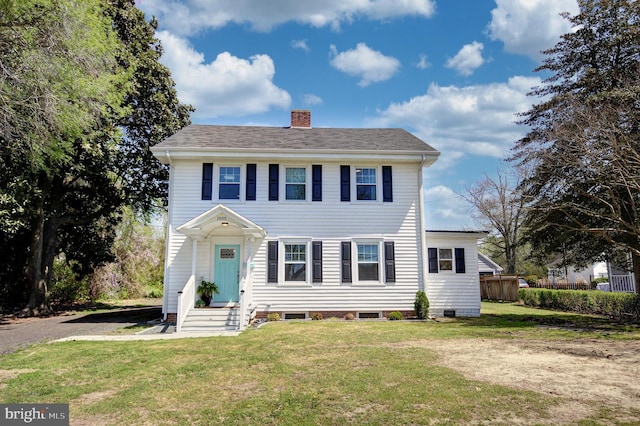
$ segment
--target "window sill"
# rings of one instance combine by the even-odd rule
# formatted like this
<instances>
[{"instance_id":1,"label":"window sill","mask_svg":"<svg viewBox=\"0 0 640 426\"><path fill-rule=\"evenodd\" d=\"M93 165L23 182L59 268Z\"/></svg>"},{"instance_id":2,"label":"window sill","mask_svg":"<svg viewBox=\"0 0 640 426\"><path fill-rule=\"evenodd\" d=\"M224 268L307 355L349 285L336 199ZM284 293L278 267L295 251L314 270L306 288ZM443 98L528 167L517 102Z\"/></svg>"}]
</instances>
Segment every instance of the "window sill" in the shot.
<instances>
[{"instance_id":1,"label":"window sill","mask_svg":"<svg viewBox=\"0 0 640 426\"><path fill-rule=\"evenodd\" d=\"M386 287L390 284L393 284L391 283L386 283L378 281L358 281L360 282L346 283L342 283L342 285L347 285L353 287Z\"/></svg>"},{"instance_id":2,"label":"window sill","mask_svg":"<svg viewBox=\"0 0 640 426\"><path fill-rule=\"evenodd\" d=\"M314 286L310 283L306 282L295 282L291 281L293 282L281 282L277 283L277 287L296 288L307 288L312 287Z\"/></svg>"}]
</instances>

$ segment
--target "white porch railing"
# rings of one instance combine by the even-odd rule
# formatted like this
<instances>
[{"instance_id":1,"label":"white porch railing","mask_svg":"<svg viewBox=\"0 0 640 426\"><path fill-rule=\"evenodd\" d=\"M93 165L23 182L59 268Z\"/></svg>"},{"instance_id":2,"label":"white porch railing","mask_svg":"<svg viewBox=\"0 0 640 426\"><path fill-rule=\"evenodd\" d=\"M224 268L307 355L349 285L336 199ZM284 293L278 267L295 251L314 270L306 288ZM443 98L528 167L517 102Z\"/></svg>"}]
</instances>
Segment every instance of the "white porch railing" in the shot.
<instances>
[{"instance_id":1,"label":"white porch railing","mask_svg":"<svg viewBox=\"0 0 640 426\"><path fill-rule=\"evenodd\" d=\"M616 292L627 292L634 293L636 292L635 285L632 275L612 275L610 278L611 291Z\"/></svg>"},{"instance_id":2,"label":"white porch railing","mask_svg":"<svg viewBox=\"0 0 640 426\"><path fill-rule=\"evenodd\" d=\"M245 319L246 314L247 310L246 284L246 279L243 277L239 285L240 289L239 299L240 307L238 329L240 332L246 328Z\"/></svg>"},{"instance_id":3,"label":"white porch railing","mask_svg":"<svg viewBox=\"0 0 640 426\"><path fill-rule=\"evenodd\" d=\"M194 308L196 287L195 284L195 277L196 276L192 275L187 282L182 290L178 292L177 314L176 325L176 332L180 332L182 328L182 325L189 311Z\"/></svg>"}]
</instances>

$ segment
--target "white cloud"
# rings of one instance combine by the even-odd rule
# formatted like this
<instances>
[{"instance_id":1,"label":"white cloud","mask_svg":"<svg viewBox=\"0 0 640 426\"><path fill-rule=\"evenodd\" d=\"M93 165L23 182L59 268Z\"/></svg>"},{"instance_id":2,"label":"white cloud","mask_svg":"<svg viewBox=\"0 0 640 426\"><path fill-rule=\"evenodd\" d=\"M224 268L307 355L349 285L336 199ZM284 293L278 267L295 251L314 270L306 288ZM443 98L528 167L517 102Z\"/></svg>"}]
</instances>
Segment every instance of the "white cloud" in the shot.
<instances>
[{"instance_id":1,"label":"white cloud","mask_svg":"<svg viewBox=\"0 0 640 426\"><path fill-rule=\"evenodd\" d=\"M420 57L420 59L417 65L417 68L422 69L426 69L430 67L432 65L427 61L427 57L425 54L421 54Z\"/></svg>"},{"instance_id":2,"label":"white cloud","mask_svg":"<svg viewBox=\"0 0 640 426\"><path fill-rule=\"evenodd\" d=\"M323 103L323 99L320 97L314 94L307 94L303 95L302 99L305 105L312 106L320 105Z\"/></svg>"},{"instance_id":3,"label":"white cloud","mask_svg":"<svg viewBox=\"0 0 640 426\"><path fill-rule=\"evenodd\" d=\"M525 77L517 76L511 78L505 83L496 83L485 85L475 85L463 87L430 85L426 93L401 103L393 103L383 110L378 112L378 117L371 120L371 125L382 127L406 127L414 129L417 136L437 149L448 153L449 157L439 159L433 167L444 168L453 166L462 155L475 155L504 158L515 141L522 137L526 130L523 126L515 125L517 113L526 111L532 106L532 100L525 95L534 86L542 84L538 77Z\"/></svg>"},{"instance_id":4,"label":"white cloud","mask_svg":"<svg viewBox=\"0 0 640 426\"><path fill-rule=\"evenodd\" d=\"M161 61L171 70L181 102L188 103L196 107L196 111L193 116L199 119L210 118L223 115L234 116L266 112L272 107L287 108L291 105L291 97L286 91L273 84L275 69L272 59L267 55L253 55L248 60L236 57L227 52L219 53L214 61L206 63L203 54L194 50L192 46L184 39L173 35L165 31L156 33L165 49Z\"/></svg>"},{"instance_id":5,"label":"white cloud","mask_svg":"<svg viewBox=\"0 0 640 426\"><path fill-rule=\"evenodd\" d=\"M310 50L309 46L307 45L307 41L308 40L305 39L301 40L294 40L291 42L291 46L296 49L304 50L305 52L309 52Z\"/></svg>"},{"instance_id":6,"label":"white cloud","mask_svg":"<svg viewBox=\"0 0 640 426\"><path fill-rule=\"evenodd\" d=\"M330 62L333 67L352 76L360 77L359 86L365 87L372 83L388 80L397 72L400 67L400 63L396 58L384 55L378 51L373 50L364 43L358 43L355 49L348 50L343 52L338 52L334 45L330 45L331 54L332 58Z\"/></svg>"},{"instance_id":7,"label":"white cloud","mask_svg":"<svg viewBox=\"0 0 640 426\"><path fill-rule=\"evenodd\" d=\"M488 28L489 35L492 40L498 40L502 41L507 52L526 55L539 62L542 57L540 51L553 47L559 40L560 35L571 32L571 24L559 15L563 12L568 12L575 16L579 11L576 0L496 0L497 7L491 11L492 19Z\"/></svg>"},{"instance_id":8,"label":"white cloud","mask_svg":"<svg viewBox=\"0 0 640 426\"><path fill-rule=\"evenodd\" d=\"M471 229L473 226L473 221L470 214L471 208L469 204L459 195L449 187L442 185L439 185L427 188L424 192L425 206L425 220L426 228L430 230L454 230Z\"/></svg>"},{"instance_id":9,"label":"white cloud","mask_svg":"<svg viewBox=\"0 0 640 426\"><path fill-rule=\"evenodd\" d=\"M432 16L435 11L435 0L404 0L400 2L396 0L316 0L312 1L284 0L257 1L247 0L186 0L182 1L170 0L141 1L138 5L148 16L153 15L157 16L164 27L177 34L186 35L197 33L204 30L219 28L231 23L248 24L256 31L269 31L274 27L287 22L296 22L317 27L329 26L338 30L343 23L349 23L358 18L377 20L385 20L407 16Z\"/></svg>"},{"instance_id":10,"label":"white cloud","mask_svg":"<svg viewBox=\"0 0 640 426\"><path fill-rule=\"evenodd\" d=\"M473 43L463 46L457 54L446 62L445 67L454 69L463 76L469 76L486 61L482 56L482 51L484 47L482 43L474 41Z\"/></svg>"}]
</instances>

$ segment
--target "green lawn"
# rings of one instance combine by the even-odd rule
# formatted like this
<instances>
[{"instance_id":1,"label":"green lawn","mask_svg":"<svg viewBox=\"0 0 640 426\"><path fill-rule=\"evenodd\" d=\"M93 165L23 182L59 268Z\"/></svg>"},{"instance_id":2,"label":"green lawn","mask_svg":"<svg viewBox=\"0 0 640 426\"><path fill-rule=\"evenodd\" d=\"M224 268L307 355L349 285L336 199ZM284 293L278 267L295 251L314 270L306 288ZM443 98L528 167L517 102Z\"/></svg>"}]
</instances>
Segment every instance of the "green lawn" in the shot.
<instances>
[{"instance_id":1,"label":"green lawn","mask_svg":"<svg viewBox=\"0 0 640 426\"><path fill-rule=\"evenodd\" d=\"M438 322L399 321L284 321L249 330L237 337L228 337L126 342L70 342L36 345L12 354L0 356L0 401L28 403L70 403L72 423L130 425L156 424L333 425L511 424L515 423L534 424L536 419L553 424L553 406L562 402L556 397L466 379L455 371L441 366L433 347L442 339L507 339L516 335L521 339L576 339L581 338L640 339L640 329L635 326L612 324L601 318L538 310L507 304L483 304L483 317L476 319L449 319ZM597 419L576 419L576 424L596 424L607 419L607 414L600 413Z\"/></svg>"}]
</instances>

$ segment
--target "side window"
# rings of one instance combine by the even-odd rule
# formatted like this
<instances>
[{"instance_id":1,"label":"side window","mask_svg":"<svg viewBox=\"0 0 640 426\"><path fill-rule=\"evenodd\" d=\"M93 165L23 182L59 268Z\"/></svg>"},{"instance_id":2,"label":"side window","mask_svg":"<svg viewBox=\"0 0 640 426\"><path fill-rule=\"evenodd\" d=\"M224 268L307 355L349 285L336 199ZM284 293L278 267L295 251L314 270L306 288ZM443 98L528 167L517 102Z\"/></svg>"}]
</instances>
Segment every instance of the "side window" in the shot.
<instances>
[{"instance_id":1,"label":"side window","mask_svg":"<svg viewBox=\"0 0 640 426\"><path fill-rule=\"evenodd\" d=\"M306 200L306 168L302 167L285 167L285 200Z\"/></svg>"},{"instance_id":2,"label":"side window","mask_svg":"<svg viewBox=\"0 0 640 426\"><path fill-rule=\"evenodd\" d=\"M240 200L240 167L221 166L219 169L219 199L230 200Z\"/></svg>"},{"instance_id":3,"label":"side window","mask_svg":"<svg viewBox=\"0 0 640 426\"><path fill-rule=\"evenodd\" d=\"M356 196L357 200L376 200L376 186L377 188L376 169L374 168L356 168Z\"/></svg>"},{"instance_id":4,"label":"side window","mask_svg":"<svg viewBox=\"0 0 640 426\"><path fill-rule=\"evenodd\" d=\"M453 271L453 250L448 248L442 248L438 250L439 258L439 271Z\"/></svg>"},{"instance_id":5,"label":"side window","mask_svg":"<svg viewBox=\"0 0 640 426\"><path fill-rule=\"evenodd\" d=\"M432 248L428 248L428 272L431 273L446 272L465 273L465 259L464 248Z\"/></svg>"}]
</instances>

